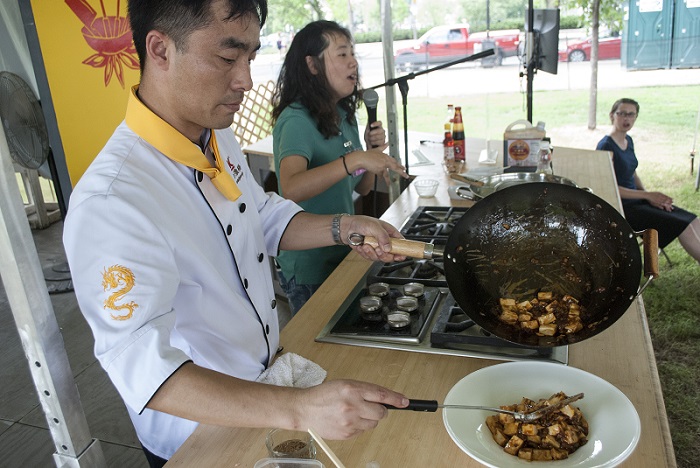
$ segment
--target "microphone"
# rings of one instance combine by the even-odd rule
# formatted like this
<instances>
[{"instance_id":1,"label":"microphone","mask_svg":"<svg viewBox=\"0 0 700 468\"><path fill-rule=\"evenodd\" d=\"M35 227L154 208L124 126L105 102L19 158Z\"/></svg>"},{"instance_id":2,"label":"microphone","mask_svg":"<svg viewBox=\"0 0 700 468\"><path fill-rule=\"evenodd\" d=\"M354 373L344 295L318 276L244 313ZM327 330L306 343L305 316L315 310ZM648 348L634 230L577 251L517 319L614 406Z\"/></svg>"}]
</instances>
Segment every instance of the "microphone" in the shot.
<instances>
[{"instance_id":1,"label":"microphone","mask_svg":"<svg viewBox=\"0 0 700 468\"><path fill-rule=\"evenodd\" d=\"M377 105L379 97L376 91L372 89L365 89L362 94L362 98L364 102L367 109L368 115L368 126L373 123L377 121Z\"/></svg>"}]
</instances>

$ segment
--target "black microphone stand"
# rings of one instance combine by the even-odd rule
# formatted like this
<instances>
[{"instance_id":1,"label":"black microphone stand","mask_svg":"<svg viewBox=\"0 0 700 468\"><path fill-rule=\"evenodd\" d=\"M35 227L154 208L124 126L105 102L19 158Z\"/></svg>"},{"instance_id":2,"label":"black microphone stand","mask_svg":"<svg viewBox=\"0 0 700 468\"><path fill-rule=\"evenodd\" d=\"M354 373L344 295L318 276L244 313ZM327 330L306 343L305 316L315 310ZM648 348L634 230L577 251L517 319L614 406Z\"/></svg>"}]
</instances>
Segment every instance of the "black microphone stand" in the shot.
<instances>
[{"instance_id":1,"label":"black microphone stand","mask_svg":"<svg viewBox=\"0 0 700 468\"><path fill-rule=\"evenodd\" d=\"M398 85L402 98L404 136L405 164L406 172L409 173L409 156L408 133L407 104L407 97L409 88L408 81L418 76L466 62L478 60L489 56L495 53L495 49L490 49L468 56L414 73L412 72L406 75L388 80L384 83L369 88L374 89L386 86ZM407 187L411 180L400 178L400 191L403 192Z\"/></svg>"}]
</instances>

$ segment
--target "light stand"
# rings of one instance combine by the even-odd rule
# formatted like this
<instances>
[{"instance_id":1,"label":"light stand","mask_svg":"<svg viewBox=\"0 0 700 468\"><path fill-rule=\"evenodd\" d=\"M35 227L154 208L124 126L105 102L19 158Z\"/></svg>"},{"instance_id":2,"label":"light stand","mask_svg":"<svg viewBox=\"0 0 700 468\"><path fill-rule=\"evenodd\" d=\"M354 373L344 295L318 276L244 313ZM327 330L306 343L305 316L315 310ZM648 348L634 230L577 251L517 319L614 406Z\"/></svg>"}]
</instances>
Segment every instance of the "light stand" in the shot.
<instances>
[{"instance_id":1,"label":"light stand","mask_svg":"<svg viewBox=\"0 0 700 468\"><path fill-rule=\"evenodd\" d=\"M477 60L487 57L495 53L494 49L488 49L476 54L470 55L454 61L446 63L414 73L412 72L403 76L391 79L382 84L371 87L370 89L374 89L386 86L398 85L402 98L404 134L404 139L405 159L404 163L407 174L409 171L409 156L408 133L407 104L407 97L409 88L408 81L418 76L466 62ZM402 179L400 181L400 191L403 192L412 179Z\"/></svg>"},{"instance_id":2,"label":"light stand","mask_svg":"<svg viewBox=\"0 0 700 468\"><path fill-rule=\"evenodd\" d=\"M528 5L528 28L526 32L527 42L527 56L526 71L527 87L526 91L527 95L527 120L532 123L533 91L533 81L537 66L537 62L539 59L539 52L535 38L534 25L534 17L533 0L529 0Z\"/></svg>"}]
</instances>

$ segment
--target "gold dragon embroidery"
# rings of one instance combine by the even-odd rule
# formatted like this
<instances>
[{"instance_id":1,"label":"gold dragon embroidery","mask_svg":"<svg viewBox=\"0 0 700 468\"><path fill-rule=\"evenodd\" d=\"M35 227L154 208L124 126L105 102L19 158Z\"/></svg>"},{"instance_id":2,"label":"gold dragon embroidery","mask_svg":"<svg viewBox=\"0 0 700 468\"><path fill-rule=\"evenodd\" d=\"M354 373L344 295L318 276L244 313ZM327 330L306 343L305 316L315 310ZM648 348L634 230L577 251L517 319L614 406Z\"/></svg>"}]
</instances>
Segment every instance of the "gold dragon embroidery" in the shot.
<instances>
[{"instance_id":1,"label":"gold dragon embroidery","mask_svg":"<svg viewBox=\"0 0 700 468\"><path fill-rule=\"evenodd\" d=\"M121 285L122 287L111 294L104 302L104 309L121 310L128 309L128 313L123 315L116 315L109 313L112 319L121 321L130 319L138 305L132 301L122 304L115 303L124 297L133 287L135 283L135 277L129 268L119 265L113 265L103 271L103 279L102 284L104 291L113 290Z\"/></svg>"}]
</instances>

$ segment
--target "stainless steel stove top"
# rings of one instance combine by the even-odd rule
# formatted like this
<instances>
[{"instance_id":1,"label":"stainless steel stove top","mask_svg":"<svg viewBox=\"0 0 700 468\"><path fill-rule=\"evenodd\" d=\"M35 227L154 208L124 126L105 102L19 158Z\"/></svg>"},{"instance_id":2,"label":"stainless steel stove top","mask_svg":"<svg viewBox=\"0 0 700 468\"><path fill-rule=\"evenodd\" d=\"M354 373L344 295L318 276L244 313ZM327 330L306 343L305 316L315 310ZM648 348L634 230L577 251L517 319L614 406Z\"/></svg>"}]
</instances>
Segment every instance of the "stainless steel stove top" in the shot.
<instances>
[{"instance_id":1,"label":"stainless steel stove top","mask_svg":"<svg viewBox=\"0 0 700 468\"><path fill-rule=\"evenodd\" d=\"M426 288L427 304L427 312L421 312L422 323L407 330L390 330L386 324L371 323L365 327L364 322L358 310L358 302L367 292L367 278L359 283L317 337L316 341L321 342L434 354L509 361L534 360L568 364L568 346L549 348L528 348L502 340L489 334L476 325L465 324L461 318L457 327L455 322L451 322L460 309L455 309L454 300L446 288ZM446 326L454 328L453 330L445 330Z\"/></svg>"}]
</instances>

